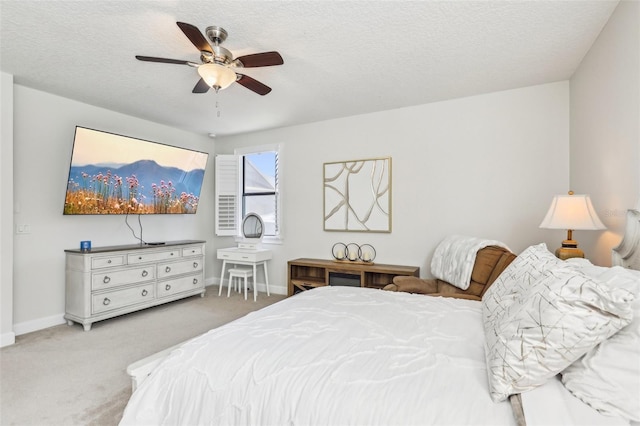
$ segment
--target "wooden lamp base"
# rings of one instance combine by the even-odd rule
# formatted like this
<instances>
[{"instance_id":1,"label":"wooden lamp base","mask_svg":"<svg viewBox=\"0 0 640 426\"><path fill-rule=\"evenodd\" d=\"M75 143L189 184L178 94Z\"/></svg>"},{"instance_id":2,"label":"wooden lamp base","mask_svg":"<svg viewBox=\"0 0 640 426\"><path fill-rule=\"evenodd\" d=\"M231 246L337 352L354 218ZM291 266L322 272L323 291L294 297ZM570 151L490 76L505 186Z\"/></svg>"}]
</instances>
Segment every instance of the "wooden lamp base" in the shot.
<instances>
[{"instance_id":1,"label":"wooden lamp base","mask_svg":"<svg viewBox=\"0 0 640 426\"><path fill-rule=\"evenodd\" d=\"M555 251L555 256L562 260L566 260L570 258L584 258L584 252L577 247L578 244L576 240L568 239L562 242L562 246Z\"/></svg>"}]
</instances>

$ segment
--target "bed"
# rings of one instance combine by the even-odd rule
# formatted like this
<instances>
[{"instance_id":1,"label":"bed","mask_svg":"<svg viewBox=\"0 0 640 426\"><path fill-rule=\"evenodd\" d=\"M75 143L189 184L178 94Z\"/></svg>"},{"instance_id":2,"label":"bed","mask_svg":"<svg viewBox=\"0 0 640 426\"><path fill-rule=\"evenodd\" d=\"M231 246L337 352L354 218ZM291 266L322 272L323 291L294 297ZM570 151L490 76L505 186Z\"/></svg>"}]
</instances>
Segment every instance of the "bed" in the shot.
<instances>
[{"instance_id":1,"label":"bed","mask_svg":"<svg viewBox=\"0 0 640 426\"><path fill-rule=\"evenodd\" d=\"M573 286L580 276L579 290L570 293L590 298L573 304L580 316L571 319L577 327L588 327L571 347L590 347L577 356L568 349L554 352L561 360L549 356L535 365L543 373L522 370L522 359L510 364L504 362L514 344L522 354L528 344L537 358L548 355L527 337L513 342L495 337L510 332L508 327L487 328L498 317L512 316L521 324L528 320L525 306L535 299L528 295L521 301L511 290L510 277L518 273L517 267L506 270L489 290L496 289L489 299L500 302L498 308L483 297L483 302L350 287L325 287L304 292L262 309L129 367L135 388L120 425L254 424L259 425L459 425L463 424L492 425L612 425L639 424L633 395L639 395L640 371L637 342L640 327L632 311L639 306L629 294L640 286L640 274L623 268L640 265L640 212L631 210L624 239L613 253L617 268L598 268L585 261L568 262L544 276L572 275L568 280ZM599 368L602 356L617 357L619 345L627 346L633 340L623 369L607 378L627 381L623 389L604 388L609 394L632 393L625 407L616 407L619 398L600 403L598 392L588 394L594 385L589 362ZM542 333L546 345L568 315L563 314L550 332L528 326L523 333ZM611 271L617 276L625 273L627 287L612 291ZM515 260L542 256L543 246L526 250ZM562 331L561 346L569 340L566 326Z\"/></svg>"}]
</instances>

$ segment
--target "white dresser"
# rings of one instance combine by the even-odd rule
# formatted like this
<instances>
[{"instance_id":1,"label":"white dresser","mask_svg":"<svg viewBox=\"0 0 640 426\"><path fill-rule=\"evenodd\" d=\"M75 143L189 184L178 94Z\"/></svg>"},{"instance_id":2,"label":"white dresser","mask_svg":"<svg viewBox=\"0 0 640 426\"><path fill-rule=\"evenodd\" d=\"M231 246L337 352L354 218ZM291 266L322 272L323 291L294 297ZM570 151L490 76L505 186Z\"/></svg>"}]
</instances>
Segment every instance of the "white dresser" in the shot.
<instances>
[{"instance_id":1,"label":"white dresser","mask_svg":"<svg viewBox=\"0 0 640 426\"><path fill-rule=\"evenodd\" d=\"M106 247L95 247L88 251L66 249L66 299L65 318L68 324L81 323L87 332L93 323L102 320L198 294L204 296L205 291L204 282L205 241L197 240L172 241L161 245L129 245Z\"/></svg>"}]
</instances>

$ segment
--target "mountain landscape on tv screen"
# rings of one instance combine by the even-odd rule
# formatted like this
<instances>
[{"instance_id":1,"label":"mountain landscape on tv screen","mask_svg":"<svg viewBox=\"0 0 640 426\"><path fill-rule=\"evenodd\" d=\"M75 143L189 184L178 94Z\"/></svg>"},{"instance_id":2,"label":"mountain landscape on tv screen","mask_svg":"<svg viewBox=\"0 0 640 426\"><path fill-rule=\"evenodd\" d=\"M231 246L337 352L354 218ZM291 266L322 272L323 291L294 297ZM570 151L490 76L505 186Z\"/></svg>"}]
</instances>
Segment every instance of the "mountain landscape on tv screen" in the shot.
<instances>
[{"instance_id":1,"label":"mountain landscape on tv screen","mask_svg":"<svg viewBox=\"0 0 640 426\"><path fill-rule=\"evenodd\" d=\"M196 169L187 171L174 167L162 166L152 160L140 160L129 164L115 165L95 165L71 166L65 201L64 214L158 214L173 213L180 214L196 212L204 176L204 169Z\"/></svg>"}]
</instances>

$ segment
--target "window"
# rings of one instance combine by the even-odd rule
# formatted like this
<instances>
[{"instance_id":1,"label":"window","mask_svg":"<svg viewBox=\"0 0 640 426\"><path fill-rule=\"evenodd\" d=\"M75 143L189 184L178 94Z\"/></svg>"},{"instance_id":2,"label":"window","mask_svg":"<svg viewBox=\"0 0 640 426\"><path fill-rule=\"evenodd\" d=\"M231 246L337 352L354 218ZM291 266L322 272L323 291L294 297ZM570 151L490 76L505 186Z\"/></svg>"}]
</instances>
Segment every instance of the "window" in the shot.
<instances>
[{"instance_id":1,"label":"window","mask_svg":"<svg viewBox=\"0 0 640 426\"><path fill-rule=\"evenodd\" d=\"M248 154L243 156L243 177L242 198L243 202L242 211L242 217L251 212L256 213L261 216L265 226L265 236L274 236L278 235L278 224L276 219L278 210L277 207L277 178L278 156L277 151L265 151L261 152Z\"/></svg>"},{"instance_id":2,"label":"window","mask_svg":"<svg viewBox=\"0 0 640 426\"><path fill-rule=\"evenodd\" d=\"M265 227L265 240L279 239L281 235L281 225L279 179L279 169L280 145L274 145L250 148L237 149L235 155L216 155L216 235L239 236L242 218L248 213L257 213L262 217Z\"/></svg>"}]
</instances>

